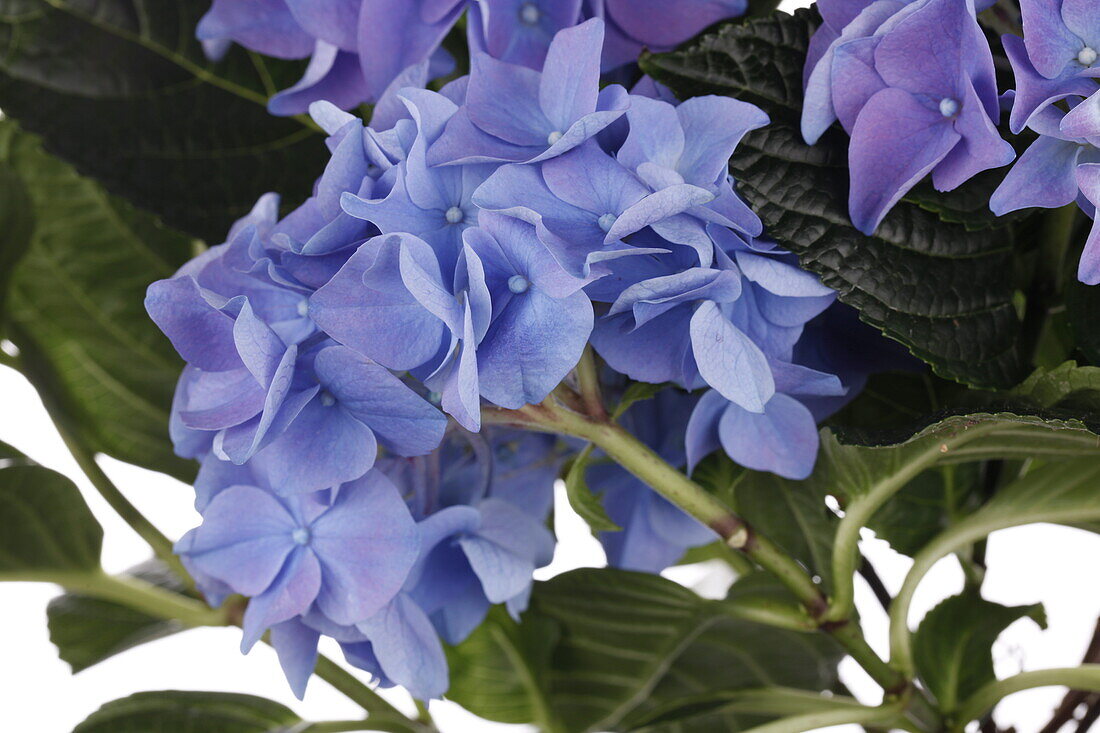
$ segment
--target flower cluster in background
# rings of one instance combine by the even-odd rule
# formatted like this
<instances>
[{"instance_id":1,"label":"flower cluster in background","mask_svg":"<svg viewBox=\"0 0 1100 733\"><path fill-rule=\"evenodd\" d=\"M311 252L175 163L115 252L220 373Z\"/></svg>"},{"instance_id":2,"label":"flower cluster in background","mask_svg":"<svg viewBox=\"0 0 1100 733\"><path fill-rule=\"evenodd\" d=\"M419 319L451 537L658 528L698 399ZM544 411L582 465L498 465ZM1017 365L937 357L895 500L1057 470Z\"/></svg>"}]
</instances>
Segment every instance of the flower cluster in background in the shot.
<instances>
[{"instance_id":1,"label":"flower cluster in background","mask_svg":"<svg viewBox=\"0 0 1100 733\"><path fill-rule=\"evenodd\" d=\"M1020 0L1023 37L1006 33L1001 39L1015 78L1015 87L998 98L990 45L975 15L993 4L987 0L821 0L816 4L824 21L813 38L804 73L805 101L802 117L802 135L812 145L837 120L850 135L849 161L851 180L849 211L854 225L871 235L889 210L916 184L930 174L937 190L953 190L980 172L1010 164L1017 154L998 129L1002 107L1009 111L1009 131L1017 135L1027 129L1039 136L1019 158L989 202L996 215L1033 207L1056 208L1076 202L1094 220L1100 192L1100 20L1091 0ZM1078 278L1088 285L1100 284L1100 229L1094 228L1079 262Z\"/></svg>"},{"instance_id":2,"label":"flower cluster in background","mask_svg":"<svg viewBox=\"0 0 1100 733\"><path fill-rule=\"evenodd\" d=\"M202 461L195 502L204 519L176 548L210 599L245 595L244 649L268 632L296 694L303 694L322 634L340 642L350 662L424 700L443 695L449 684L441 640L458 644L478 626L494 603L517 615L526 607L534 570L550 561L555 540L545 526L561 465L578 448L555 437L481 426L483 404L512 410L543 401L572 371L590 344L604 361L609 392L629 380L676 385L626 413L623 424L674 464L690 469L717 449L747 467L798 479L810 474L817 451L817 422L855 393L867 371L846 361L826 334L838 312L833 293L763 235L760 220L736 195L725 163L744 134L769 122L755 106L720 96L679 102L647 78L630 90L600 80L626 42L652 26L631 22L626 3L606 2L595 18L546 34L546 47L515 46L520 64L475 51L470 74L429 92L430 61L413 57L378 100L369 126L329 101L310 104L311 116L327 133L331 159L308 201L280 219L278 197L270 193L214 247L148 291L147 310L187 362L176 393L171 432L178 453ZM587 479L623 531L601 534L612 565L657 572L716 536L633 477L596 460ZM736 8L714 1L687 20L662 28L664 44ZM452 22L462 3L409 3L423 19ZM290 3L261 30L283 38L290 12L340 3ZM521 13L532 4L483 2L471 19L486 20L492 52L493 7ZM217 3L200 32L236 7Z\"/></svg>"},{"instance_id":3,"label":"flower cluster in background","mask_svg":"<svg viewBox=\"0 0 1100 733\"><path fill-rule=\"evenodd\" d=\"M301 81L273 97L268 108L277 116L304 113L312 102L326 100L346 110L362 103L376 103L399 76L410 67L424 65L427 78L436 79L454 72L455 58L440 45L460 20L466 24L465 40L471 55L484 52L499 60L536 69L541 68L551 39L558 31L592 18L604 19L608 38L602 49L602 67L605 73L634 62L643 48L653 51L669 50L715 22L743 14L748 0L215 0L211 9L201 20L197 33L211 58L221 57L233 42L266 55L288 59L311 58Z\"/></svg>"}]
</instances>

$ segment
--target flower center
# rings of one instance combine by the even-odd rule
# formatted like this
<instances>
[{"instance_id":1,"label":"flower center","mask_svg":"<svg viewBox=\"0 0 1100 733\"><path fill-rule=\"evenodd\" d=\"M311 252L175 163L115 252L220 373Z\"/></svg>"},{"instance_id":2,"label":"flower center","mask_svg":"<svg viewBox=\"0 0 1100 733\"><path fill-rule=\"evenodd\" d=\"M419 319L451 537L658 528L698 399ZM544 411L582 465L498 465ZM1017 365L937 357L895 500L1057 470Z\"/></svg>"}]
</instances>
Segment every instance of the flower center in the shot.
<instances>
[{"instance_id":1,"label":"flower center","mask_svg":"<svg viewBox=\"0 0 1100 733\"><path fill-rule=\"evenodd\" d=\"M309 311L309 303L307 299L302 299L297 305L297 312L298 316L303 318L307 316Z\"/></svg>"},{"instance_id":2,"label":"flower center","mask_svg":"<svg viewBox=\"0 0 1100 733\"><path fill-rule=\"evenodd\" d=\"M609 232L617 220L617 216L610 213L608 213L601 216L598 220L598 225L605 233Z\"/></svg>"},{"instance_id":3,"label":"flower center","mask_svg":"<svg viewBox=\"0 0 1100 733\"><path fill-rule=\"evenodd\" d=\"M326 391L322 391L320 395L320 401L322 405L326 407L330 407L334 405L336 401L335 397Z\"/></svg>"},{"instance_id":4,"label":"flower center","mask_svg":"<svg viewBox=\"0 0 1100 733\"><path fill-rule=\"evenodd\" d=\"M524 24L530 26L536 25L539 21L541 16L541 12L537 5L533 2L525 2L520 6L519 13L520 21Z\"/></svg>"},{"instance_id":5,"label":"flower center","mask_svg":"<svg viewBox=\"0 0 1100 733\"><path fill-rule=\"evenodd\" d=\"M563 133L555 130L548 135L547 139L547 143L551 146L555 144L563 137Z\"/></svg>"},{"instance_id":6,"label":"flower center","mask_svg":"<svg viewBox=\"0 0 1100 733\"><path fill-rule=\"evenodd\" d=\"M1078 54L1077 59L1080 64L1086 67L1090 67L1097 61L1098 55L1097 51L1091 47L1085 46Z\"/></svg>"},{"instance_id":7,"label":"flower center","mask_svg":"<svg viewBox=\"0 0 1100 733\"><path fill-rule=\"evenodd\" d=\"M446 211L445 216L446 221L452 225L460 223L464 220L465 215L462 209L457 206L453 206Z\"/></svg>"},{"instance_id":8,"label":"flower center","mask_svg":"<svg viewBox=\"0 0 1100 733\"><path fill-rule=\"evenodd\" d=\"M306 545L310 542L311 536L310 530L306 528L297 528L292 533L292 538L294 542L300 545Z\"/></svg>"},{"instance_id":9,"label":"flower center","mask_svg":"<svg viewBox=\"0 0 1100 733\"><path fill-rule=\"evenodd\" d=\"M509 290L514 294L521 294L526 292L530 286L530 281L523 276L517 274L509 278L508 283Z\"/></svg>"},{"instance_id":10,"label":"flower center","mask_svg":"<svg viewBox=\"0 0 1100 733\"><path fill-rule=\"evenodd\" d=\"M939 110L944 117L953 117L958 114L960 106L958 101L953 98L947 97L948 98L943 98L939 104Z\"/></svg>"},{"instance_id":11,"label":"flower center","mask_svg":"<svg viewBox=\"0 0 1100 733\"><path fill-rule=\"evenodd\" d=\"M428 401L436 405L440 405L442 398L442 393L433 391L428 393L427 397Z\"/></svg>"}]
</instances>

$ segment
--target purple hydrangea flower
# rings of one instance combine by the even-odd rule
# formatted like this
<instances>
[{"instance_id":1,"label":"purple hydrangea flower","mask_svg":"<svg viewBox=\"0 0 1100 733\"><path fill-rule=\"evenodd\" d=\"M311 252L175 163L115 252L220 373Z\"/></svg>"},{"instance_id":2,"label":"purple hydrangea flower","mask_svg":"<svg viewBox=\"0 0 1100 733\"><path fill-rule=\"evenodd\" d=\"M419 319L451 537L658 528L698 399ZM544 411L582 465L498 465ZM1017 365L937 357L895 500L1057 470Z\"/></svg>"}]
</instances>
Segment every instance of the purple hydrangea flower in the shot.
<instances>
[{"instance_id":1,"label":"purple hydrangea flower","mask_svg":"<svg viewBox=\"0 0 1100 733\"><path fill-rule=\"evenodd\" d=\"M1095 206L1100 194L1096 187L1094 171L1100 162L1100 132L1086 136L1071 134L1089 130L1088 116L1080 127L1074 124L1073 112L1090 103L1086 101L1078 103L1068 114L1050 105L1032 117L1028 125L1039 134L1039 138L1023 153L991 198L990 209L998 215L1029 207L1058 208L1077 201L1086 212L1095 217ZM1091 285L1100 284L1100 229L1095 224L1079 261L1078 280Z\"/></svg>"},{"instance_id":2,"label":"purple hydrangea flower","mask_svg":"<svg viewBox=\"0 0 1100 733\"><path fill-rule=\"evenodd\" d=\"M658 52L668 51L691 38L713 23L743 15L747 8L747 0L588 0L589 15L603 18L608 26L608 38L603 51L603 69L609 71L636 60L643 49Z\"/></svg>"},{"instance_id":3,"label":"purple hydrangea flower","mask_svg":"<svg viewBox=\"0 0 1100 733\"><path fill-rule=\"evenodd\" d=\"M972 0L920 0L904 5L887 0L880 0L858 14L817 62L808 79L803 128L808 141L815 141L835 116L850 134L849 161L851 176L849 210L854 226L869 235L901 197L930 172L938 190L952 190L979 172L1010 163L1015 153L994 128L999 115L992 56L976 19Z\"/></svg>"},{"instance_id":4,"label":"purple hydrangea flower","mask_svg":"<svg viewBox=\"0 0 1100 733\"><path fill-rule=\"evenodd\" d=\"M563 154L590 139L621 116L629 105L628 95L621 86L613 85L600 89L599 54L604 35L604 24L594 18L579 26L562 31L555 36L540 72L499 61L486 54L475 54L465 103L447 123L446 128L429 152L429 160L432 164L502 162L538 162Z\"/></svg>"},{"instance_id":5,"label":"purple hydrangea flower","mask_svg":"<svg viewBox=\"0 0 1100 733\"><path fill-rule=\"evenodd\" d=\"M320 494L282 498L259 485L234 485L219 492L204 509L202 524L181 539L176 549L201 578L209 578L251 599L244 614L242 650L247 652L267 629L307 613L312 607L336 624L351 625L374 616L399 593L416 560L420 543L416 526L395 486L376 470L334 491L330 501ZM292 668L287 676L296 681L295 690L301 697L308 674Z\"/></svg>"}]
</instances>

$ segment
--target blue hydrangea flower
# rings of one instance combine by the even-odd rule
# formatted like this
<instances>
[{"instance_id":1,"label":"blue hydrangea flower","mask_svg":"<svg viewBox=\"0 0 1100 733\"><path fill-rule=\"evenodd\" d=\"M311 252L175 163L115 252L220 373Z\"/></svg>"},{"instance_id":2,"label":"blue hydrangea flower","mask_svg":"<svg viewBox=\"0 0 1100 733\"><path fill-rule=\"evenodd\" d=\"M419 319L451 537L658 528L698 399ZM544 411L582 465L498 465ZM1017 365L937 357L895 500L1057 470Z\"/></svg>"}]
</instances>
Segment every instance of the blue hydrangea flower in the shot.
<instances>
[{"instance_id":1,"label":"blue hydrangea flower","mask_svg":"<svg viewBox=\"0 0 1100 733\"><path fill-rule=\"evenodd\" d=\"M654 193L629 170L602 150L593 140L573 150L535 166L505 165L492 174L475 193L474 202L483 209L505 213L534 225L542 242L566 271L578 277L587 277L596 262L636 253L623 243L623 239L647 227L713 201L716 195L703 187L677 183Z\"/></svg>"},{"instance_id":2,"label":"blue hydrangea flower","mask_svg":"<svg viewBox=\"0 0 1100 733\"><path fill-rule=\"evenodd\" d=\"M884 1L870 6L851 21L851 39L842 32L809 76L803 126L811 143L836 116L852 137L849 152L851 182L848 210L856 227L869 235L898 200L929 172L938 190L951 190L981 171L1005 165L1015 156L1012 148L994 129L999 113L992 56L976 18L972 0L921 0L902 6Z\"/></svg>"},{"instance_id":3,"label":"blue hydrangea flower","mask_svg":"<svg viewBox=\"0 0 1100 733\"><path fill-rule=\"evenodd\" d=\"M578 361L592 327L592 306L581 290L583 282L567 275L542 247L531 226L510 218L483 214L481 227L468 230L458 275L448 280L433 253L422 241L407 235L382 236L360 249L342 271L312 298L311 314L335 338L391 368L416 371L430 388L440 392L444 408L470 430L480 427L480 397L511 409L544 399Z\"/></svg>"},{"instance_id":4,"label":"blue hydrangea flower","mask_svg":"<svg viewBox=\"0 0 1100 733\"><path fill-rule=\"evenodd\" d=\"M1060 100L1073 96L1087 97L1100 88L1095 80L1100 74L1094 45L1100 44L1100 33L1080 22L1080 11L1069 2L1064 10L1060 0L1026 0L1021 3L1025 38L1012 35L1002 36L1002 42L1013 69L1016 85L1011 95L1010 129L1016 133L1021 132L1036 114ZM1074 24L1074 29L1069 28L1063 16L1063 9Z\"/></svg>"},{"instance_id":5,"label":"blue hydrangea flower","mask_svg":"<svg viewBox=\"0 0 1100 733\"><path fill-rule=\"evenodd\" d=\"M552 40L560 30L576 25L581 17L582 0L481 0L471 6L469 23L478 22L482 25L486 51L495 59L535 69L541 69Z\"/></svg>"},{"instance_id":6,"label":"blue hydrangea flower","mask_svg":"<svg viewBox=\"0 0 1100 733\"><path fill-rule=\"evenodd\" d=\"M757 216L734 192L726 163L745 133L769 124L769 117L756 106L725 97L707 96L690 99L677 106L663 101L632 95L628 114L629 132L617 154L618 161L631 170L654 192L686 184L710 191L715 199L705 204L649 225L655 232L669 241L694 247L700 254L700 265L711 265L711 240L705 225L711 222L734 229L751 237L760 236L763 226Z\"/></svg>"},{"instance_id":7,"label":"blue hydrangea flower","mask_svg":"<svg viewBox=\"0 0 1100 733\"><path fill-rule=\"evenodd\" d=\"M1097 192L1094 186L1092 170L1100 161L1100 130L1089 136L1074 135L1090 128L1089 118L1079 119L1079 129L1071 116L1075 110L1085 106L1089 102L1080 102L1067 114L1053 106L1049 106L1032 116L1028 125L1040 136L1020 157L991 198L990 209L998 215L1029 207L1057 208L1077 201L1088 214L1094 215ZM1078 279L1089 285L1100 284L1100 231L1094 226L1081 257L1078 269ZM1070 99L1071 106L1078 100Z\"/></svg>"},{"instance_id":8,"label":"blue hydrangea flower","mask_svg":"<svg viewBox=\"0 0 1100 733\"><path fill-rule=\"evenodd\" d=\"M558 33L551 44L541 73L521 66L504 63L484 54L474 55L465 103L447 123L446 129L429 151L429 161L434 164L496 162L536 162L554 157L573 149L594 136L621 116L629 105L628 95L621 86L613 85L600 89L599 53L604 35L603 22L595 19Z\"/></svg>"},{"instance_id":9,"label":"blue hydrangea flower","mask_svg":"<svg viewBox=\"0 0 1100 733\"><path fill-rule=\"evenodd\" d=\"M305 614L313 607L336 624L349 625L374 616L397 595L413 567L418 554L419 538L416 526L395 486L376 470L354 482L339 487L328 502L321 494L284 498L258 485L235 485L218 492L204 509L202 524L181 539L176 549L199 576L215 579L233 591L251 598L244 615L242 649L247 652L268 628Z\"/></svg>"}]
</instances>

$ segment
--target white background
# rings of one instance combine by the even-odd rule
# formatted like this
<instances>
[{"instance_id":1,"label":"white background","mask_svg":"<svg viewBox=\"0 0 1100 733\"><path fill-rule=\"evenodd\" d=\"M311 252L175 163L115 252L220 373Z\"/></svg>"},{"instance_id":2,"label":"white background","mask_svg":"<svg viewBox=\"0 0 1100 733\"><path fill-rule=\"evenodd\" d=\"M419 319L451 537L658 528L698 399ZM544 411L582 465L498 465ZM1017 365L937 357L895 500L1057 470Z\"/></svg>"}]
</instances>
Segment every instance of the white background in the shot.
<instances>
[{"instance_id":1,"label":"white background","mask_svg":"<svg viewBox=\"0 0 1100 733\"><path fill-rule=\"evenodd\" d=\"M272 651L261 644L247 657L238 653L239 629L198 629L144 645L73 676L49 642L45 621L45 605L59 590L49 585L0 584L0 711L3 729L31 733L66 733L104 702L142 690L185 689L252 693L282 702L310 720L352 719L361 716L357 707L315 678L304 701L298 702L288 689ZM1003 677L1021 671L1079 664L1100 611L1100 537L1072 529L1039 525L1000 532L991 537L988 558L990 568L983 591L988 599L1010 605L1044 602L1051 626L1044 632L1027 619L1013 625L993 648L998 675ZM105 531L103 562L108 571L121 571L148 558L148 548L100 499L69 456L32 388L16 372L0 367L0 438L42 464L64 473L76 481ZM190 488L175 480L102 457L100 465L145 514L173 539L197 523ZM556 522L560 541L553 565L539 572L540 579L578 567L604 565L603 551L563 500L558 502ZM1014 725L1019 733L1034 733L1047 721L1064 690L1049 688L1016 694L1000 704L996 717L1001 726ZM962 572L952 558L934 567L915 597L910 622L914 626L933 605L962 589ZM448 702L433 702L430 709L444 733L515 731L524 727L498 725L479 720ZM896 592L910 563L880 541L868 537L862 546L892 592ZM860 579L857 600L869 641L884 656L887 649L885 616ZM721 593L725 578L722 568L686 567L666 574L707 594ZM867 703L878 702L878 688L848 659L841 670L850 688ZM382 693L408 712L412 702L401 692ZM809 5L807 1L787 0L784 10ZM331 656L339 658L338 649L322 647Z\"/></svg>"}]
</instances>

